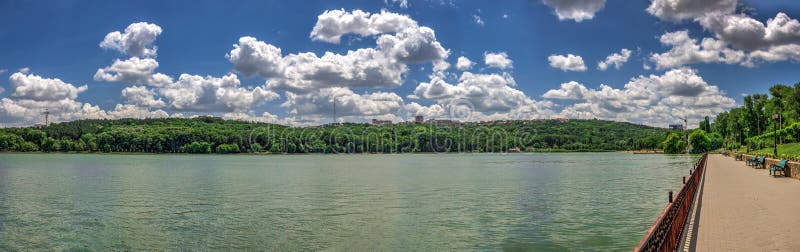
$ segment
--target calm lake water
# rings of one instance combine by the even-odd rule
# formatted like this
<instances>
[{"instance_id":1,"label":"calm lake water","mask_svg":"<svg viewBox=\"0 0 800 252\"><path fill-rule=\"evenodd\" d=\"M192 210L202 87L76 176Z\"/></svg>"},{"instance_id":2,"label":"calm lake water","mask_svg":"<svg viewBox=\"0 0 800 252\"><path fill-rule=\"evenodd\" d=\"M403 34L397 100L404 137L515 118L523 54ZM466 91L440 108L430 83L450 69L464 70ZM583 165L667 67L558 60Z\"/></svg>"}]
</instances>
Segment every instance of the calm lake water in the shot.
<instances>
[{"instance_id":1,"label":"calm lake water","mask_svg":"<svg viewBox=\"0 0 800 252\"><path fill-rule=\"evenodd\" d=\"M439 154L361 155L292 155L250 156L22 154L0 154L0 250L145 250L212 249L373 251L378 250L602 250L630 251L667 203L667 191L677 189L693 163L694 156L636 155L617 153L571 153L566 154Z\"/></svg>"}]
</instances>

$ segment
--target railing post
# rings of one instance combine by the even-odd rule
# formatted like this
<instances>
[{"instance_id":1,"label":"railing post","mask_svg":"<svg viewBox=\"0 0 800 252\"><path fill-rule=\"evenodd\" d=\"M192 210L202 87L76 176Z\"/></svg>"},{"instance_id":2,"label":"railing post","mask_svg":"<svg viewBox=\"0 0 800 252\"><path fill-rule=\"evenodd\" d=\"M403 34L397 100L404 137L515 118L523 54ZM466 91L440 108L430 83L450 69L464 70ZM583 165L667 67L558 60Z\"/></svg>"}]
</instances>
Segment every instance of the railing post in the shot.
<instances>
[{"instance_id":1,"label":"railing post","mask_svg":"<svg viewBox=\"0 0 800 252\"><path fill-rule=\"evenodd\" d=\"M669 191L668 195L669 199L669 203L672 203L673 201L673 192L671 191Z\"/></svg>"},{"instance_id":2,"label":"railing post","mask_svg":"<svg viewBox=\"0 0 800 252\"><path fill-rule=\"evenodd\" d=\"M683 176L683 184L686 184L686 178L687 177Z\"/></svg>"}]
</instances>

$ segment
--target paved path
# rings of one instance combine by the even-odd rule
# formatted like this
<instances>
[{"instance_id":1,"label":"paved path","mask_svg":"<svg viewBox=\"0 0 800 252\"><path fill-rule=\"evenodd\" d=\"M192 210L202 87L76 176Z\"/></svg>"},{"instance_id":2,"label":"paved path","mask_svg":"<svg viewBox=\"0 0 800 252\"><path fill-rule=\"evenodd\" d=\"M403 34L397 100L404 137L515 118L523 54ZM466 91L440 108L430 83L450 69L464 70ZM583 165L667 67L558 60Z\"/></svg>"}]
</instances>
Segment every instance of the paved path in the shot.
<instances>
[{"instance_id":1,"label":"paved path","mask_svg":"<svg viewBox=\"0 0 800 252\"><path fill-rule=\"evenodd\" d=\"M742 161L734 161L733 157L726 157L719 155L709 155L703 191L701 196L695 248L699 251L800 251L800 180L783 177L772 177L767 170L750 168Z\"/></svg>"}]
</instances>

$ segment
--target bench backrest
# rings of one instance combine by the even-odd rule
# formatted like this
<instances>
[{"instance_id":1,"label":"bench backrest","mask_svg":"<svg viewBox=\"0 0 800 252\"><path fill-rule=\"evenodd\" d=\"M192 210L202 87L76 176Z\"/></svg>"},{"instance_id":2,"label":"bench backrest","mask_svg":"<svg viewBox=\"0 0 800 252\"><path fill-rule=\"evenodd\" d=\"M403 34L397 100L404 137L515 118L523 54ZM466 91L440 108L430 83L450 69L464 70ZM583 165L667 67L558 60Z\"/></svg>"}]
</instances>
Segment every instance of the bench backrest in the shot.
<instances>
[{"instance_id":1,"label":"bench backrest","mask_svg":"<svg viewBox=\"0 0 800 252\"><path fill-rule=\"evenodd\" d=\"M781 167L785 167L787 164L787 160L781 160L778 166Z\"/></svg>"},{"instance_id":2,"label":"bench backrest","mask_svg":"<svg viewBox=\"0 0 800 252\"><path fill-rule=\"evenodd\" d=\"M760 163L764 163L765 160L765 156L761 156L759 160Z\"/></svg>"}]
</instances>

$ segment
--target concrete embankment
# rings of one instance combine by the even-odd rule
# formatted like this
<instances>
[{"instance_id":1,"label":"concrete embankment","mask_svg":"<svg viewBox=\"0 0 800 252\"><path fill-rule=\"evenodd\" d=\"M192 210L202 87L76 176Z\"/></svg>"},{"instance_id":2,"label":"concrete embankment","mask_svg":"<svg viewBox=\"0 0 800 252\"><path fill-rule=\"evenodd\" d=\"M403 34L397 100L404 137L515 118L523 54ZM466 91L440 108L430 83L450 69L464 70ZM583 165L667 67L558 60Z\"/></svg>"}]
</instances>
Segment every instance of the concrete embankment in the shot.
<instances>
[{"instance_id":1,"label":"concrete embankment","mask_svg":"<svg viewBox=\"0 0 800 252\"><path fill-rule=\"evenodd\" d=\"M744 161L735 161L733 156L729 157L716 154L709 156L700 203L694 207L699 207L697 234L693 247L698 251L797 251L800 247L800 201L796 199L800 193L800 181L787 177L774 177L769 175L769 171L764 169L754 169L745 165ZM792 177L798 176L796 166L792 167Z\"/></svg>"}]
</instances>

